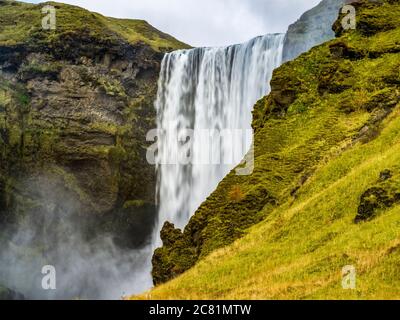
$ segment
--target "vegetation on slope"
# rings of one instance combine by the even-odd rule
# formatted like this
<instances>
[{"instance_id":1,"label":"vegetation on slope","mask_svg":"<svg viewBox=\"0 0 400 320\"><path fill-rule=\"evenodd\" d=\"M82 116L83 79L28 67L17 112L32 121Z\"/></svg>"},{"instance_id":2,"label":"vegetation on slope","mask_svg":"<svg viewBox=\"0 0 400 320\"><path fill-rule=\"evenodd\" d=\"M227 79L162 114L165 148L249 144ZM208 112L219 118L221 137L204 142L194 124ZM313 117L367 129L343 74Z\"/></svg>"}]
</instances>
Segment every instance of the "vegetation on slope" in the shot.
<instances>
[{"instance_id":1,"label":"vegetation on slope","mask_svg":"<svg viewBox=\"0 0 400 320\"><path fill-rule=\"evenodd\" d=\"M40 40L43 43L51 44L80 33L87 34L88 37L101 38L104 42L111 41L121 38L131 44L136 44L140 42L150 45L154 49L160 51L170 51L176 49L187 48L187 45L164 33L156 29L145 21L141 20L118 19L106 17L75 6L53 2L46 2L38 5L8 0L2 0L0 3L0 46L14 46ZM48 32L44 33L42 27L42 19L46 14L42 13L41 8L47 5L55 6L56 12L56 29Z\"/></svg>"},{"instance_id":2,"label":"vegetation on slope","mask_svg":"<svg viewBox=\"0 0 400 320\"><path fill-rule=\"evenodd\" d=\"M392 0L371 2L364 0L356 3L358 26L356 30L342 31L340 22L335 24L336 39L313 49L292 62L284 64L274 74L271 93L255 105L253 126L255 130L255 170L251 176L236 176L234 172L227 176L196 213L182 233L167 222L162 232L163 247L155 251L153 262L153 275L156 284L175 279L157 287L143 298L166 299L305 299L318 298L353 299L400 298L400 166L400 3ZM357 290L342 289L342 268L348 264L357 269Z\"/></svg>"}]
</instances>

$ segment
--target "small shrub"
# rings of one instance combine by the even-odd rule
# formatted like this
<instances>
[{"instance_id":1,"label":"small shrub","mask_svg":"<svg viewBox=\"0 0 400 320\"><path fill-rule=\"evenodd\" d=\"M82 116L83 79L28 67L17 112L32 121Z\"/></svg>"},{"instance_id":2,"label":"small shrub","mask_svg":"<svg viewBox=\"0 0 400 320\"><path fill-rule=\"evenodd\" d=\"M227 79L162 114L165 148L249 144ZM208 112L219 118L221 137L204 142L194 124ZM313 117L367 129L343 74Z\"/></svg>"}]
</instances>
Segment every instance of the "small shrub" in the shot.
<instances>
[{"instance_id":1,"label":"small shrub","mask_svg":"<svg viewBox=\"0 0 400 320\"><path fill-rule=\"evenodd\" d=\"M229 193L229 200L233 202L239 202L244 199L245 196L240 186L238 185L237 185L233 187Z\"/></svg>"}]
</instances>

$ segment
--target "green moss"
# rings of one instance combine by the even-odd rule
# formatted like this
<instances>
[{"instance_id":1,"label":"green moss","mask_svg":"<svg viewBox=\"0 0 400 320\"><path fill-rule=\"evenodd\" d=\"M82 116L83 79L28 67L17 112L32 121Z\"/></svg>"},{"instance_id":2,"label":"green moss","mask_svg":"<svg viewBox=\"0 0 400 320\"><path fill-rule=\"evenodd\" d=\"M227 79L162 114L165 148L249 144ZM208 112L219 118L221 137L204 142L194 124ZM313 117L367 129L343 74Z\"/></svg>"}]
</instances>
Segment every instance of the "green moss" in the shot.
<instances>
[{"instance_id":1,"label":"green moss","mask_svg":"<svg viewBox=\"0 0 400 320\"><path fill-rule=\"evenodd\" d=\"M62 68L62 64L57 62L49 62L41 63L37 61L32 61L28 64L24 65L20 68L19 73L23 78L36 77L45 77L56 78L57 76L60 72Z\"/></svg>"},{"instance_id":2,"label":"green moss","mask_svg":"<svg viewBox=\"0 0 400 320\"><path fill-rule=\"evenodd\" d=\"M179 48L181 49L185 48L189 48L189 46L185 44L166 34L159 31L145 21L143 20L137 20L119 19L106 17L96 14L96 17L114 32L119 34L130 43L134 43L141 42L149 43L151 47L157 50L171 50Z\"/></svg>"},{"instance_id":3,"label":"green moss","mask_svg":"<svg viewBox=\"0 0 400 320\"><path fill-rule=\"evenodd\" d=\"M30 101L30 100L29 96L25 93L23 93L19 92L16 97L18 103L23 107L28 106Z\"/></svg>"},{"instance_id":4,"label":"green moss","mask_svg":"<svg viewBox=\"0 0 400 320\"><path fill-rule=\"evenodd\" d=\"M101 86L107 95L115 97L119 97L123 98L127 96L124 89L119 81L115 79L110 79L104 76L97 79L98 84Z\"/></svg>"},{"instance_id":5,"label":"green moss","mask_svg":"<svg viewBox=\"0 0 400 320\"><path fill-rule=\"evenodd\" d=\"M37 5L14 1L3 1L0 5L0 46L13 46L29 42L54 43L69 34L86 33L91 37L97 38L105 41L109 41L119 37L132 44L136 44L140 42L147 44L157 51L164 51L168 50L189 47L174 38L157 30L146 22L141 20L116 19L105 17L99 14L90 12L84 9L74 6L53 2L46 2ZM41 25L44 15L41 11L44 5L53 5L56 9L56 30L43 30Z\"/></svg>"},{"instance_id":6,"label":"green moss","mask_svg":"<svg viewBox=\"0 0 400 320\"><path fill-rule=\"evenodd\" d=\"M148 204L147 203L147 202L143 200L128 200L130 201L126 201L123 206L124 209L135 208L140 208Z\"/></svg>"},{"instance_id":7,"label":"green moss","mask_svg":"<svg viewBox=\"0 0 400 320\"><path fill-rule=\"evenodd\" d=\"M120 146L116 146L118 147L114 147L110 148L108 152L110 161L116 166L117 166L123 161L127 158L127 151Z\"/></svg>"},{"instance_id":8,"label":"green moss","mask_svg":"<svg viewBox=\"0 0 400 320\"><path fill-rule=\"evenodd\" d=\"M391 207L397 204L400 204L400 179L397 167L395 171L387 169L381 172L379 180L376 183L363 193L361 197L357 215L355 218L355 222L369 221L375 218L379 211L387 211Z\"/></svg>"},{"instance_id":9,"label":"green moss","mask_svg":"<svg viewBox=\"0 0 400 320\"><path fill-rule=\"evenodd\" d=\"M116 135L120 127L116 126L114 123L106 122L95 122L90 124L90 129L106 133L114 136L115 135Z\"/></svg>"},{"instance_id":10,"label":"green moss","mask_svg":"<svg viewBox=\"0 0 400 320\"><path fill-rule=\"evenodd\" d=\"M14 1L4 1L0 6L0 14L2 18L0 25L0 44L6 46L16 45L25 41L28 39L29 35L34 29L39 27L41 22L41 12L36 5L22 3Z\"/></svg>"}]
</instances>

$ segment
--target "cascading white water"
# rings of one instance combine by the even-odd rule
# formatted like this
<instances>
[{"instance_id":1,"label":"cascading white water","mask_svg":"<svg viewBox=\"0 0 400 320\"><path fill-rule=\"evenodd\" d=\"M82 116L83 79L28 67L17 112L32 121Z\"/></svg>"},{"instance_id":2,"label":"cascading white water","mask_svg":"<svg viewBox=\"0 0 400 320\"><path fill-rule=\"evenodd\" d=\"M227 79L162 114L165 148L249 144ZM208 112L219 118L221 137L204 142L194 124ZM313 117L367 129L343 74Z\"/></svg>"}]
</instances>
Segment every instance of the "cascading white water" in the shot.
<instances>
[{"instance_id":1,"label":"cascading white water","mask_svg":"<svg viewBox=\"0 0 400 320\"><path fill-rule=\"evenodd\" d=\"M258 37L246 43L227 47L213 48L201 48L177 51L167 54L163 59L159 81L158 95L156 103L158 131L162 133L158 138L158 154L156 158L158 175L157 189L159 210L159 218L154 237L153 245L158 247L160 229L165 221L169 221L182 229L199 206L210 194L229 171L238 165L251 146L252 140L251 135L240 134L251 130L252 108L256 101L269 92L270 88L269 84L273 70L281 64L284 35L275 34ZM212 143L211 150L203 138L207 137L205 129L212 134L228 129L235 130L239 133L232 139L218 139L218 143ZM216 157L222 159L233 152L236 162L232 163L221 161L217 164L210 164L202 160ZM183 153L186 157L189 148L192 158L191 164L175 162ZM194 136L187 140L187 129L194 129Z\"/></svg>"}]
</instances>

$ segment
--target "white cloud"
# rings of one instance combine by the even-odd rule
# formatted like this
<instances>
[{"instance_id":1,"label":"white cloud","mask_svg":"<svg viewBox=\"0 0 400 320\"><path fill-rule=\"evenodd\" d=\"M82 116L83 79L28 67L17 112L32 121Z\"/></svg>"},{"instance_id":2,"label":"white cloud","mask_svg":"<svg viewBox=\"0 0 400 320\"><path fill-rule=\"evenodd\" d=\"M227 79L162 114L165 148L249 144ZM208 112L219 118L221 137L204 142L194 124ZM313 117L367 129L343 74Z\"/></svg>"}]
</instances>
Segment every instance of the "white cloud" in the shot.
<instances>
[{"instance_id":1,"label":"white cloud","mask_svg":"<svg viewBox=\"0 0 400 320\"><path fill-rule=\"evenodd\" d=\"M77 5L108 16L124 18L143 19L162 31L168 33L185 42L194 46L213 46L226 45L245 41L256 36L268 33L285 32L289 24L293 22L305 11L316 5L321 0L110 0L64 0L61 2ZM42 1L31 0L36 3Z\"/></svg>"}]
</instances>

